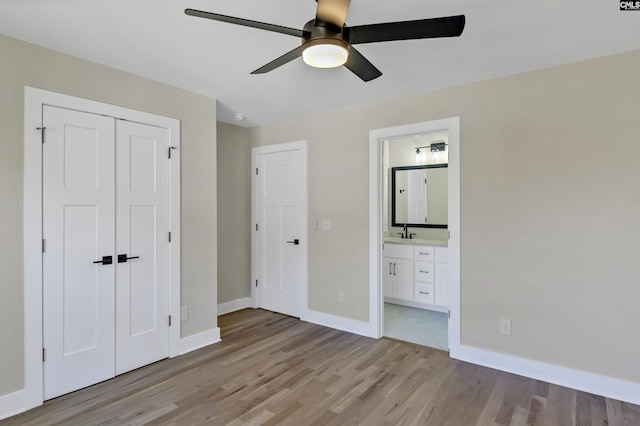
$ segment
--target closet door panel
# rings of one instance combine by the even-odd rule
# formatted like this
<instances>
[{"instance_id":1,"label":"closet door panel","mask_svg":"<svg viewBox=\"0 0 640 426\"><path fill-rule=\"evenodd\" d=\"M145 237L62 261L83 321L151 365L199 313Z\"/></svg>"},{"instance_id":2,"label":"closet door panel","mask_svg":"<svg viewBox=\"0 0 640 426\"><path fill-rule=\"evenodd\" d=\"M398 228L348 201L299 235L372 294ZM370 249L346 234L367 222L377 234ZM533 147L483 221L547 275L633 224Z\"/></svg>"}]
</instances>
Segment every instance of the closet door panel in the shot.
<instances>
[{"instance_id":1,"label":"closet door panel","mask_svg":"<svg viewBox=\"0 0 640 426\"><path fill-rule=\"evenodd\" d=\"M116 373L120 374L167 357L169 353L169 307L168 303L169 251L169 161L168 157L169 141L168 130L132 122L118 121L116 131L117 171L116 207L117 225L117 252L120 257L116 269L116 295L117 303L116 330Z\"/></svg>"},{"instance_id":2,"label":"closet door panel","mask_svg":"<svg viewBox=\"0 0 640 426\"><path fill-rule=\"evenodd\" d=\"M43 236L45 243L43 258L43 342L45 351L44 374L44 398L50 399L110 378L114 376L114 321L114 264L102 261L103 256L114 256L114 119L98 115L43 105L43 123L46 129L45 142L42 146L43 160Z\"/></svg>"}]
</instances>

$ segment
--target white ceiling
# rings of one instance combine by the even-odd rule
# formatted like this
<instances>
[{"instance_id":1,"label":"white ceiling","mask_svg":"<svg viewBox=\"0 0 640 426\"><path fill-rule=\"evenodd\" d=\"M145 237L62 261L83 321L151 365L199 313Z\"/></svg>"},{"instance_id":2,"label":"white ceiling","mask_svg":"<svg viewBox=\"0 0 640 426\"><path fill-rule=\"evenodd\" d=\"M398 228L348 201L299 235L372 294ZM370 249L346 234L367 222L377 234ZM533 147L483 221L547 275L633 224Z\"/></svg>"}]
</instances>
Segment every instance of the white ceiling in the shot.
<instances>
[{"instance_id":1,"label":"white ceiling","mask_svg":"<svg viewBox=\"0 0 640 426\"><path fill-rule=\"evenodd\" d=\"M0 33L19 39L216 98L219 102L218 120L249 126L264 124L387 99L395 98L601 56L640 49L640 12L620 12L618 0L393 0L352 0L346 23L351 26L364 24L465 14L467 24L461 38L404 41L358 45L358 50L383 72L383 76L368 83L363 82L344 67L327 70L310 68L299 59L265 75L249 75L252 71L299 45L299 39L285 35L187 16L183 12L185 8L193 8L301 29L305 22L314 18L316 3L312 0L0 0ZM238 111L248 118L243 122L235 122L233 116Z\"/></svg>"}]
</instances>

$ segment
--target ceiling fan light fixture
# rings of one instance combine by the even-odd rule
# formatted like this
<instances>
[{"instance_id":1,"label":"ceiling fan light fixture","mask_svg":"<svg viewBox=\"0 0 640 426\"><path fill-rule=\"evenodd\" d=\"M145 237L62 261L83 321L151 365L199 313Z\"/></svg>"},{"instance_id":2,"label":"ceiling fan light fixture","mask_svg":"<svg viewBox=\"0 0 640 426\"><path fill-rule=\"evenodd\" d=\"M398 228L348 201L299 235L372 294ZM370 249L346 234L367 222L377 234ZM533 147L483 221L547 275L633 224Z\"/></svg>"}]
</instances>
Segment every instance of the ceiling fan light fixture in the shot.
<instances>
[{"instance_id":1,"label":"ceiling fan light fixture","mask_svg":"<svg viewBox=\"0 0 640 426\"><path fill-rule=\"evenodd\" d=\"M303 59L307 65L318 68L334 68L345 64L349 56L348 45L340 40L325 39L323 40L313 40L307 43L302 53Z\"/></svg>"}]
</instances>

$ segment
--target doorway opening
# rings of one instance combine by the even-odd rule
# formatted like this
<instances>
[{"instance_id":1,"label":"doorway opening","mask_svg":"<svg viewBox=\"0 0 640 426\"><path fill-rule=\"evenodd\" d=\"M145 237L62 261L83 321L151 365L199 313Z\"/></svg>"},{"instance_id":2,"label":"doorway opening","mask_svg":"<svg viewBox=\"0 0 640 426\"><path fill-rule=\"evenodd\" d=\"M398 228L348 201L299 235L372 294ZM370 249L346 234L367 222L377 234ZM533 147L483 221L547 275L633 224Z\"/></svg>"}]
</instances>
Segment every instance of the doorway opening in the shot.
<instances>
[{"instance_id":1,"label":"doorway opening","mask_svg":"<svg viewBox=\"0 0 640 426\"><path fill-rule=\"evenodd\" d=\"M460 288L459 259L460 255L459 168L459 117L370 131L370 254L371 296L370 321L374 325L377 337L387 336L449 351L454 358L460 344Z\"/></svg>"},{"instance_id":2,"label":"doorway opening","mask_svg":"<svg viewBox=\"0 0 640 426\"><path fill-rule=\"evenodd\" d=\"M383 233L384 336L448 351L447 260L448 178L448 130L425 133L383 140Z\"/></svg>"}]
</instances>

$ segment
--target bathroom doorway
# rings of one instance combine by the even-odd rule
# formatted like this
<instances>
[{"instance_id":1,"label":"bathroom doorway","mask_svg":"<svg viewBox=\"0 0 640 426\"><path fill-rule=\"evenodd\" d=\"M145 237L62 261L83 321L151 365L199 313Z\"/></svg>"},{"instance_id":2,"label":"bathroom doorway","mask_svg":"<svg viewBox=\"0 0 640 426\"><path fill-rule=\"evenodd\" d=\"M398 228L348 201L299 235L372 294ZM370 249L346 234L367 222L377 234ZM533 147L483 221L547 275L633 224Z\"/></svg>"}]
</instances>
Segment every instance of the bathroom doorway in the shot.
<instances>
[{"instance_id":1,"label":"bathroom doorway","mask_svg":"<svg viewBox=\"0 0 640 426\"><path fill-rule=\"evenodd\" d=\"M441 275L447 273L448 215L448 130L383 139L383 235L384 331L384 336L448 351L448 310L446 292L447 278ZM439 263L435 263L437 249Z\"/></svg>"},{"instance_id":2,"label":"bathroom doorway","mask_svg":"<svg viewBox=\"0 0 640 426\"><path fill-rule=\"evenodd\" d=\"M370 239L371 243L371 321L378 323L378 337L385 336L449 351L452 357L460 344L459 219L459 118L453 118L371 131L370 135L371 215Z\"/></svg>"}]
</instances>

